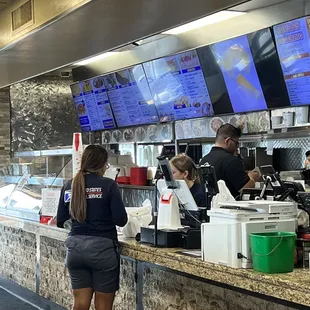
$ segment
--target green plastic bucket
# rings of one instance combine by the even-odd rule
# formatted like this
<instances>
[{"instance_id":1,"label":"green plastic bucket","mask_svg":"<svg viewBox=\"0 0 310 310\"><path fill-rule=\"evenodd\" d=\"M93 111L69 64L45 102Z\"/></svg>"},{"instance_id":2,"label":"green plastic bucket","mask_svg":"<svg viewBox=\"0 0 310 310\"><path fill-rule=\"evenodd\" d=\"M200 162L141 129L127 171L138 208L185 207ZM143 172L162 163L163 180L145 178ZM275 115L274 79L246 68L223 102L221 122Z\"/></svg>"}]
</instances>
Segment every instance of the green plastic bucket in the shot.
<instances>
[{"instance_id":1,"label":"green plastic bucket","mask_svg":"<svg viewBox=\"0 0 310 310\"><path fill-rule=\"evenodd\" d=\"M283 273L292 272L294 268L294 253L296 238L296 234L291 232L273 232L269 233L250 233L250 237L252 257L253 269L260 272L267 273Z\"/></svg>"}]
</instances>

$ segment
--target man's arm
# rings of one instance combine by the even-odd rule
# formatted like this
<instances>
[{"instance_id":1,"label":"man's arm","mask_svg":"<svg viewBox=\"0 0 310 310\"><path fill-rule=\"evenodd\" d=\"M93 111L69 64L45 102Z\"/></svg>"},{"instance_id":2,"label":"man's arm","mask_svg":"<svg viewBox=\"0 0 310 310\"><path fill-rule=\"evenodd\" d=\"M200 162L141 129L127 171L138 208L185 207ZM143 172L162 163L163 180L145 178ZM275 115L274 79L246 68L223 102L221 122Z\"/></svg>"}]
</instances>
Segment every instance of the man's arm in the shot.
<instances>
[{"instance_id":1,"label":"man's arm","mask_svg":"<svg viewBox=\"0 0 310 310\"><path fill-rule=\"evenodd\" d=\"M258 181L259 177L259 173L255 171L249 171L248 174L250 180L249 181L249 182L244 185L243 188L253 188L255 187L255 183Z\"/></svg>"}]
</instances>

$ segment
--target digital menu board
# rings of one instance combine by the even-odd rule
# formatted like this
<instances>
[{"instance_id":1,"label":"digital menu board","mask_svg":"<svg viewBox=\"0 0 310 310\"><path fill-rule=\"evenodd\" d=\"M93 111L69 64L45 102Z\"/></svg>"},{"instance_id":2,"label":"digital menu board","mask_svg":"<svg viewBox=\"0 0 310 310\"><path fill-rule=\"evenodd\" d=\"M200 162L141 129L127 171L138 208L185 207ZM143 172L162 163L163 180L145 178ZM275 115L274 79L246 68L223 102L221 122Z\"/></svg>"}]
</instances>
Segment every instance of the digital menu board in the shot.
<instances>
[{"instance_id":1,"label":"digital menu board","mask_svg":"<svg viewBox=\"0 0 310 310\"><path fill-rule=\"evenodd\" d=\"M78 117L81 127L82 132L103 130L104 129L111 129L116 127L115 122L108 97L104 82L102 77L96 77L96 78L84 81L71 85L71 89Z\"/></svg>"},{"instance_id":2,"label":"digital menu board","mask_svg":"<svg viewBox=\"0 0 310 310\"><path fill-rule=\"evenodd\" d=\"M151 89L159 116L161 122L186 119L214 115L210 98L201 67L196 51L192 50L187 52L159 59L143 64L149 85Z\"/></svg>"},{"instance_id":3,"label":"digital menu board","mask_svg":"<svg viewBox=\"0 0 310 310\"><path fill-rule=\"evenodd\" d=\"M291 104L293 106L310 104L310 38L309 40L310 32L310 16L302 18L274 26L274 34L282 68L283 73L287 88Z\"/></svg>"},{"instance_id":4,"label":"digital menu board","mask_svg":"<svg viewBox=\"0 0 310 310\"><path fill-rule=\"evenodd\" d=\"M197 49L197 52L201 63L215 113L216 114L240 113L270 109L284 107L290 105L287 92L275 46L270 29L266 28L252 33L227 40Z\"/></svg>"},{"instance_id":5,"label":"digital menu board","mask_svg":"<svg viewBox=\"0 0 310 310\"><path fill-rule=\"evenodd\" d=\"M131 68L123 70L104 76L105 84L108 90L108 94L117 124L120 127L155 123L159 122L158 116L154 102L142 65L138 65Z\"/></svg>"}]
</instances>

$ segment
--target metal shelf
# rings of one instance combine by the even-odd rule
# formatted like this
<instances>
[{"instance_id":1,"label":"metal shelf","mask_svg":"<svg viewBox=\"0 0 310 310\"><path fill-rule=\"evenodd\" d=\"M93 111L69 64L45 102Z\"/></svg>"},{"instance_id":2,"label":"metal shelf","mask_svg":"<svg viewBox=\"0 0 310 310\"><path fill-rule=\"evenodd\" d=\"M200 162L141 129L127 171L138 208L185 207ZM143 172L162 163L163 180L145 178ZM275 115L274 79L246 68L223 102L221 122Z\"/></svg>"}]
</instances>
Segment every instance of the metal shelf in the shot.
<instances>
[{"instance_id":1,"label":"metal shelf","mask_svg":"<svg viewBox=\"0 0 310 310\"><path fill-rule=\"evenodd\" d=\"M51 156L61 156L72 155L72 148L60 148L58 149L43 150L35 151L28 151L16 152L14 153L14 157L18 158L29 157Z\"/></svg>"}]
</instances>

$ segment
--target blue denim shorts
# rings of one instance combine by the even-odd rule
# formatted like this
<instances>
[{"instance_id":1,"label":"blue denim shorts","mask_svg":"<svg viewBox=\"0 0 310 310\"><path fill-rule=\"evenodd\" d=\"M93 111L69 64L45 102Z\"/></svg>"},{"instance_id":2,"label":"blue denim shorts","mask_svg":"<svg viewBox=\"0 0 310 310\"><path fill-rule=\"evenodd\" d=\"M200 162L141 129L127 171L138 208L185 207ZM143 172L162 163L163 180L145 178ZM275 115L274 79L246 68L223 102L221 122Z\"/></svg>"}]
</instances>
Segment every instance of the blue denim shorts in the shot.
<instances>
[{"instance_id":1,"label":"blue denim shorts","mask_svg":"<svg viewBox=\"0 0 310 310\"><path fill-rule=\"evenodd\" d=\"M65 244L67 248L66 259L66 266L69 272L71 281L72 289L91 288L95 291L106 293L115 293L119 288L120 262L120 255L117 241L102 237L80 235L68 236Z\"/></svg>"}]
</instances>

